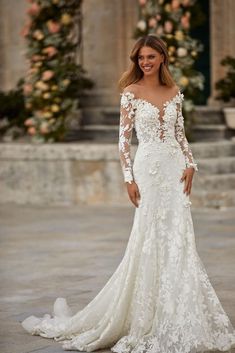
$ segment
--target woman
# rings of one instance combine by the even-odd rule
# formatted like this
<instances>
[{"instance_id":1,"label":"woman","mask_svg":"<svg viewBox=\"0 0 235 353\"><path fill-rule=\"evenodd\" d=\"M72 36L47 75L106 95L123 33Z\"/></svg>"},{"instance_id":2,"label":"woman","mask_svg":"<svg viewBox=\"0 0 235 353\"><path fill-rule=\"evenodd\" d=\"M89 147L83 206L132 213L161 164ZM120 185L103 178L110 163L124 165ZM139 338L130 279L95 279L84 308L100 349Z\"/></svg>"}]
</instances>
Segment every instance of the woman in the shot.
<instances>
[{"instance_id":1,"label":"woman","mask_svg":"<svg viewBox=\"0 0 235 353\"><path fill-rule=\"evenodd\" d=\"M24 328L33 334L65 341L62 348L69 350L90 351L110 347L113 352L122 353L184 353L201 352L205 350L218 350L225 351L235 346L235 332L211 285L203 265L196 251L189 197L191 191L193 175L197 168L184 133L182 110L183 95L175 84L168 69L168 56L166 47L163 41L154 36L147 36L138 40L131 54L132 66L122 77L120 83L125 88L121 98L120 136L119 143L121 162L129 196L136 208L133 226L125 254L120 264L108 282L94 299L82 310L72 317L66 302L62 297L57 299L54 306L54 318L46 317L39 319L33 316L22 322ZM139 143L133 166L130 155L130 144L133 127L135 127Z\"/></svg>"}]
</instances>

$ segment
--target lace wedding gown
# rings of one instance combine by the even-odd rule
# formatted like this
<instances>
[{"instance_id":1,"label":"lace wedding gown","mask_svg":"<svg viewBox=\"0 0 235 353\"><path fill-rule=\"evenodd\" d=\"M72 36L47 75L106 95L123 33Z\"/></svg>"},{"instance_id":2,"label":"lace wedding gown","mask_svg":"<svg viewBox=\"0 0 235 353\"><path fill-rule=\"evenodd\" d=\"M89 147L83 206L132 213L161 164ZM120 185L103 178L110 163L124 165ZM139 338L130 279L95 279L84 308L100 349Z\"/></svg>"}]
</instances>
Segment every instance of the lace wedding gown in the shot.
<instances>
[{"instance_id":1,"label":"lace wedding gown","mask_svg":"<svg viewBox=\"0 0 235 353\"><path fill-rule=\"evenodd\" d=\"M122 353L186 353L201 352L205 350L228 350L235 346L235 332L209 280L204 267L197 253L191 216L189 197L183 191L184 184L179 181L186 166L197 168L185 136L182 112L183 93L179 92L171 99L163 104L162 110L145 100L136 98L132 92L123 93L121 99L120 136L119 143L120 155L125 181L129 182L134 179L139 187L141 197L139 206L136 210L132 229L127 247L123 259L112 276L100 292L85 308L74 315L71 314L65 299L59 297L54 304L54 316L46 315L42 318L30 317L23 321L22 326L32 334L64 341L62 346L66 350L93 351L98 349L110 347L113 352ZM135 128L139 144L133 165L130 156L130 144L133 127Z\"/></svg>"}]
</instances>

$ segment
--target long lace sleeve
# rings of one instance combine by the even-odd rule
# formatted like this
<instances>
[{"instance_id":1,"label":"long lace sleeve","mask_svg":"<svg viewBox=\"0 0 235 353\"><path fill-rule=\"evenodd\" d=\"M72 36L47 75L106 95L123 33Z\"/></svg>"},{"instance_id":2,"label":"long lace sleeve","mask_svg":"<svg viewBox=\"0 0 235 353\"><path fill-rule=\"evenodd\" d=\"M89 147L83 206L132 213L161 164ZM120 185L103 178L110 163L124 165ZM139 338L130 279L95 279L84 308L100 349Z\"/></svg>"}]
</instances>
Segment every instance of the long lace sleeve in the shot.
<instances>
[{"instance_id":1,"label":"long lace sleeve","mask_svg":"<svg viewBox=\"0 0 235 353\"><path fill-rule=\"evenodd\" d=\"M119 150L120 160L125 182L130 182L134 181L132 169L132 164L130 152L130 148L133 128L134 126L134 114L135 116L133 102L134 94L130 92L126 92L121 95L120 114L119 137Z\"/></svg>"},{"instance_id":2,"label":"long lace sleeve","mask_svg":"<svg viewBox=\"0 0 235 353\"><path fill-rule=\"evenodd\" d=\"M184 122L184 118L182 112L182 105L183 95L181 92L181 98L178 104L178 111L177 118L175 126L175 135L176 139L180 145L183 153L185 157L186 167L193 167L197 172L198 170L197 165L194 160L190 146L185 135Z\"/></svg>"}]
</instances>

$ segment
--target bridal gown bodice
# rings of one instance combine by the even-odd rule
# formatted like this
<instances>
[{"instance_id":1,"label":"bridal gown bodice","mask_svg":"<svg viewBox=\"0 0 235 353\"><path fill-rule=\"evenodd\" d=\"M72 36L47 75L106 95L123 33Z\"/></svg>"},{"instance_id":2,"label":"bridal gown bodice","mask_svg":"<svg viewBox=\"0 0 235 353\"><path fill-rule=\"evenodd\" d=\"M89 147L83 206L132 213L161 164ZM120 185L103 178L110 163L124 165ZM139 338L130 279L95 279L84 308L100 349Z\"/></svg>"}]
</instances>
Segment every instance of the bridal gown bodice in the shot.
<instances>
[{"instance_id":1,"label":"bridal gown bodice","mask_svg":"<svg viewBox=\"0 0 235 353\"><path fill-rule=\"evenodd\" d=\"M122 93L121 101L119 147L121 163L125 181L130 183L134 180L137 184L140 192L140 204L136 209L132 228L125 253L118 267L105 285L92 301L80 311L72 315L65 299L59 298L55 301L53 317L46 315L41 319L31 315L22 322L23 327L32 334L63 341L64 350L93 351L104 348L108 348L117 353L193 353L216 349L225 351L235 346L235 331L210 282L196 249L193 225L191 216L189 196L183 192L184 184L180 180L186 167L197 169L190 147L185 136L182 109L183 95L180 91L160 108L143 99L138 98L131 92ZM138 145L133 164L130 149L132 132L135 127Z\"/></svg>"},{"instance_id":2,"label":"bridal gown bodice","mask_svg":"<svg viewBox=\"0 0 235 353\"><path fill-rule=\"evenodd\" d=\"M178 93L169 100L164 103L162 109L145 100L146 99L136 98L132 92L127 92L121 95L121 101L120 133L119 142L119 147L122 167L124 175L125 181L129 181L133 180L133 176L132 165L130 155L130 145L133 127L135 128L140 148L151 151L152 149L152 145L158 145L159 152L167 149L169 153L174 154L174 151L181 149L181 158L183 151L186 167L193 167L197 170L197 166L193 159L192 153L184 133L184 119L182 113L182 103L184 95L179 90ZM146 152L146 158L148 155Z\"/></svg>"}]
</instances>

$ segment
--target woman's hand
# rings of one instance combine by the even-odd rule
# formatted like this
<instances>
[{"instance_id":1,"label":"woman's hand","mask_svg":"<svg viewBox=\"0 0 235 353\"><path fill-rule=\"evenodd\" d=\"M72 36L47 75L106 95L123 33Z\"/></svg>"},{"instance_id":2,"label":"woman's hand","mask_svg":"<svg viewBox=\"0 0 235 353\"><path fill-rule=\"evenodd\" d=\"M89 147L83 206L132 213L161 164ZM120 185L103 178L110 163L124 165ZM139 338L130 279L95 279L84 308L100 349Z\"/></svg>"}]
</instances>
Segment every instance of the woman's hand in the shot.
<instances>
[{"instance_id":1,"label":"woman's hand","mask_svg":"<svg viewBox=\"0 0 235 353\"><path fill-rule=\"evenodd\" d=\"M135 206L136 207L140 206L139 205L140 195L139 190L137 184L133 181L131 184L127 182L126 184L129 197L131 201Z\"/></svg>"},{"instance_id":2,"label":"woman's hand","mask_svg":"<svg viewBox=\"0 0 235 353\"><path fill-rule=\"evenodd\" d=\"M183 192L187 194L188 196L191 192L193 176L195 171L194 168L190 167L185 169L182 176L180 180L182 183L185 179L185 183Z\"/></svg>"}]
</instances>

